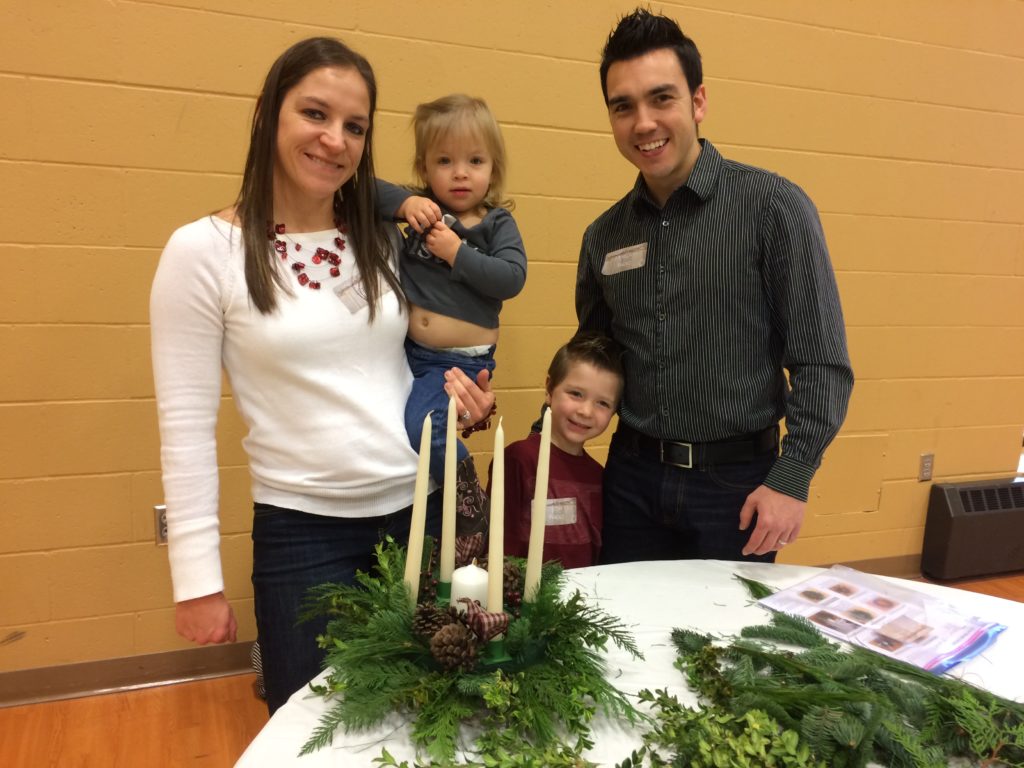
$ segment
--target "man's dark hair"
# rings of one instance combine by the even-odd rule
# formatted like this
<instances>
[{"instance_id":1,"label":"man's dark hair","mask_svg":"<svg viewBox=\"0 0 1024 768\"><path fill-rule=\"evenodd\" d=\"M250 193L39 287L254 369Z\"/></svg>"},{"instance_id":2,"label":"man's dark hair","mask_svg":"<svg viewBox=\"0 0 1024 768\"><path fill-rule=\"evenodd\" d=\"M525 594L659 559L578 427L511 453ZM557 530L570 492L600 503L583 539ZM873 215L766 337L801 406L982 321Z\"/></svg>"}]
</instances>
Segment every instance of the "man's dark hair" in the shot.
<instances>
[{"instance_id":1,"label":"man's dark hair","mask_svg":"<svg viewBox=\"0 0 1024 768\"><path fill-rule=\"evenodd\" d=\"M694 41L685 35L675 21L661 14L654 15L649 9L638 8L621 19L609 36L603 49L600 70L602 90L606 104L608 103L607 74L610 67L615 62L633 59L655 50L667 48L675 52L687 81L691 95L702 83L702 66L700 54Z\"/></svg>"}]
</instances>

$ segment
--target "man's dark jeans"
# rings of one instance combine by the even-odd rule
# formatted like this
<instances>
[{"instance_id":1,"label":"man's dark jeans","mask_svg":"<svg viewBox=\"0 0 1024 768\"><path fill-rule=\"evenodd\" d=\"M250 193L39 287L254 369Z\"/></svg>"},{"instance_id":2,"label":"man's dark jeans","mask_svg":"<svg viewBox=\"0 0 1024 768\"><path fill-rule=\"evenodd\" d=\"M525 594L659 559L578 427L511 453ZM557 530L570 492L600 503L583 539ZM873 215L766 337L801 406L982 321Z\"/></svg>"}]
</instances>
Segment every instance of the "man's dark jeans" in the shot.
<instances>
[{"instance_id":1,"label":"man's dark jeans","mask_svg":"<svg viewBox=\"0 0 1024 768\"><path fill-rule=\"evenodd\" d=\"M747 530L739 531L739 513L748 495L764 481L776 458L771 452L750 462L715 465L702 470L681 468L642 457L613 440L603 479L604 524L601 563L612 563L650 560L711 559L774 562L776 552L743 557L742 552L756 524L756 515Z\"/></svg>"}]
</instances>

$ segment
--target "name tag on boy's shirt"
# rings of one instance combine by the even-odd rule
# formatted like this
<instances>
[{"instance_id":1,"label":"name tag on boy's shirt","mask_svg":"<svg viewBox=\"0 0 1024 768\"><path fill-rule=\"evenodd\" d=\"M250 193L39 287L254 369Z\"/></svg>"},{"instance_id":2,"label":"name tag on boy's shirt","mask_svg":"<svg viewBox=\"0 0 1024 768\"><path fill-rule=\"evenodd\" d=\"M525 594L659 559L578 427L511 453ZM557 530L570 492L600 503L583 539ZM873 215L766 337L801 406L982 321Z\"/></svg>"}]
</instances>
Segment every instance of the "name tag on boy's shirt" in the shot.
<instances>
[{"instance_id":1,"label":"name tag on boy's shirt","mask_svg":"<svg viewBox=\"0 0 1024 768\"><path fill-rule=\"evenodd\" d=\"M648 247L647 243L640 244L631 246L607 253L604 258L601 271L603 275L612 275L645 266Z\"/></svg>"},{"instance_id":2,"label":"name tag on boy's shirt","mask_svg":"<svg viewBox=\"0 0 1024 768\"><path fill-rule=\"evenodd\" d=\"M569 525L574 525L577 521L577 499L571 496L570 498L548 499L546 505L546 526Z\"/></svg>"}]
</instances>

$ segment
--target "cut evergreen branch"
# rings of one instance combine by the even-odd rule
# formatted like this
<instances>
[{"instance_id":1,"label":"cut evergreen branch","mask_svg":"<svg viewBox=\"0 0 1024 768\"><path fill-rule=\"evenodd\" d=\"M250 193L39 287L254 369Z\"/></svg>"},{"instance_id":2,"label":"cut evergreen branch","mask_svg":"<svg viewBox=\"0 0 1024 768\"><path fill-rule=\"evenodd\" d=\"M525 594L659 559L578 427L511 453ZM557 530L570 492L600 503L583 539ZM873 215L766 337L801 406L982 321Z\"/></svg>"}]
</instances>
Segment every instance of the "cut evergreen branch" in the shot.
<instances>
[{"instance_id":1,"label":"cut evergreen branch","mask_svg":"<svg viewBox=\"0 0 1024 768\"><path fill-rule=\"evenodd\" d=\"M597 764L582 759L576 751L566 746L554 746L542 749L529 747L508 749L501 749L486 759L455 763L448 761L439 762L397 761L386 749L382 749L382 755L374 760L375 764L389 768L446 768L456 765L460 768L598 768Z\"/></svg>"},{"instance_id":2,"label":"cut evergreen branch","mask_svg":"<svg viewBox=\"0 0 1024 768\"><path fill-rule=\"evenodd\" d=\"M834 768L862 768L871 762L895 768L945 768L951 758L962 758L977 767L1024 766L1024 706L951 677L938 676L907 663L856 646L849 650L831 641L807 621L774 612L768 624L743 629L740 638L719 646L712 636L683 629L674 630L671 637L679 655L677 663L700 700L704 712L725 712L734 727L747 712L762 711L780 732L794 731L813 759ZM662 741L648 741L649 756L672 741L665 736L674 732L670 726L688 718L698 721L703 716L680 712L660 693L647 699L661 706L653 733ZM773 592L769 587L741 578L753 598ZM680 743L674 743L677 757L685 754ZM670 764L689 765L685 760Z\"/></svg>"},{"instance_id":3,"label":"cut evergreen branch","mask_svg":"<svg viewBox=\"0 0 1024 768\"><path fill-rule=\"evenodd\" d=\"M769 596L775 593L775 589L761 582L744 577L738 574L734 574L734 578L745 586L752 599L756 601Z\"/></svg>"}]
</instances>

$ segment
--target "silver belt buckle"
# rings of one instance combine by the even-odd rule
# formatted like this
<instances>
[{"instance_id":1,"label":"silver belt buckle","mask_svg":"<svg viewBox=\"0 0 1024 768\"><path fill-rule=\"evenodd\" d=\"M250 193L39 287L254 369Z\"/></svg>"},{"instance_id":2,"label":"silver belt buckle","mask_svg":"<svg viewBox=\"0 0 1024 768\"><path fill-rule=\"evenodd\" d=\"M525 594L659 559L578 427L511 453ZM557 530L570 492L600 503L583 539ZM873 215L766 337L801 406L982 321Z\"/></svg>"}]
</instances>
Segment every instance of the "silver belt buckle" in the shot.
<instances>
[{"instance_id":1,"label":"silver belt buckle","mask_svg":"<svg viewBox=\"0 0 1024 768\"><path fill-rule=\"evenodd\" d=\"M693 449L692 444L688 443L668 441L659 441L659 456L661 463L682 468L689 469L693 469ZM682 463L670 461L665 458L665 443L677 446L686 447L688 452L688 458L686 463Z\"/></svg>"}]
</instances>

